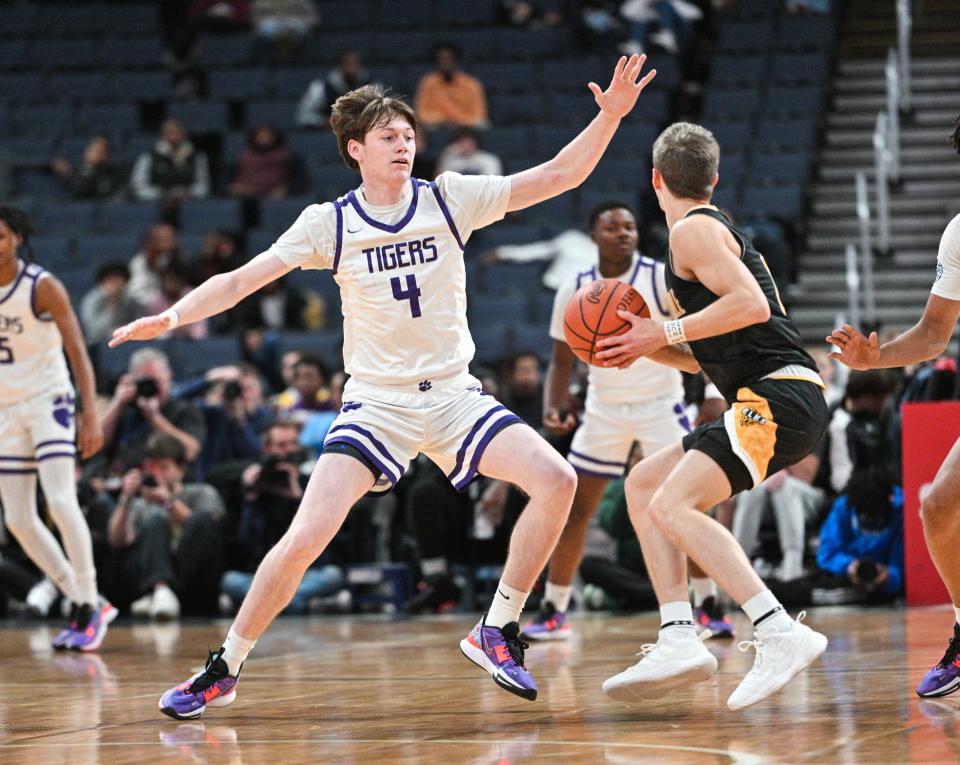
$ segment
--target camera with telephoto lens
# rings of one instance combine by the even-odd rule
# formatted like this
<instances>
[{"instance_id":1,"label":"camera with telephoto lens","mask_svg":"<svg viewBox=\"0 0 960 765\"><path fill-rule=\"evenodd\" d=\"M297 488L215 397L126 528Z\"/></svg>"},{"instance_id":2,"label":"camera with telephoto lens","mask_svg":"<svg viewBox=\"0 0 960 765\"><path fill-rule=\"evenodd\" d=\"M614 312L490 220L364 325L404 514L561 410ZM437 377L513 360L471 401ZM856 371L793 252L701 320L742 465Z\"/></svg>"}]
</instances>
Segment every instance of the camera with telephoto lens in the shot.
<instances>
[{"instance_id":1,"label":"camera with telephoto lens","mask_svg":"<svg viewBox=\"0 0 960 765\"><path fill-rule=\"evenodd\" d=\"M261 460L261 472L254 485L255 490L268 493L285 493L289 487L289 480L288 473L280 466L287 464L297 465L305 459L303 453L299 450L283 457L272 455L265 456Z\"/></svg>"},{"instance_id":2,"label":"camera with telephoto lens","mask_svg":"<svg viewBox=\"0 0 960 765\"><path fill-rule=\"evenodd\" d=\"M159 386L156 379L149 377L145 377L136 380L136 397L150 399L159 396Z\"/></svg>"},{"instance_id":3,"label":"camera with telephoto lens","mask_svg":"<svg viewBox=\"0 0 960 765\"><path fill-rule=\"evenodd\" d=\"M222 394L225 401L233 401L241 398L243 393L242 388L239 382L231 379L224 384Z\"/></svg>"},{"instance_id":4,"label":"camera with telephoto lens","mask_svg":"<svg viewBox=\"0 0 960 765\"><path fill-rule=\"evenodd\" d=\"M857 569L857 577L862 583L867 584L873 583L879 575L879 568L876 562L870 559L862 559L859 563Z\"/></svg>"}]
</instances>

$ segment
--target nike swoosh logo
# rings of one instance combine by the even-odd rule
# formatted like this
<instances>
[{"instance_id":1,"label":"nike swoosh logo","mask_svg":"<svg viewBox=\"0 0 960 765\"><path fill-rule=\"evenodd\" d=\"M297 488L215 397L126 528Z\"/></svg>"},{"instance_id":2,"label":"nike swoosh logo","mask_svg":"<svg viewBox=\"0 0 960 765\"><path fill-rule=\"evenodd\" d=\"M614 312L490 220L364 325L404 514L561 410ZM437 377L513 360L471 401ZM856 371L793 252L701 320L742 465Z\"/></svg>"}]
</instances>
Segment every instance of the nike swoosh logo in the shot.
<instances>
[{"instance_id":1,"label":"nike swoosh logo","mask_svg":"<svg viewBox=\"0 0 960 765\"><path fill-rule=\"evenodd\" d=\"M352 230L348 228L347 227L347 232L350 233L357 233L362 230L362 228L360 229Z\"/></svg>"},{"instance_id":2,"label":"nike swoosh logo","mask_svg":"<svg viewBox=\"0 0 960 765\"><path fill-rule=\"evenodd\" d=\"M510 600L510 597L501 592L498 588L498 593L506 600Z\"/></svg>"}]
</instances>

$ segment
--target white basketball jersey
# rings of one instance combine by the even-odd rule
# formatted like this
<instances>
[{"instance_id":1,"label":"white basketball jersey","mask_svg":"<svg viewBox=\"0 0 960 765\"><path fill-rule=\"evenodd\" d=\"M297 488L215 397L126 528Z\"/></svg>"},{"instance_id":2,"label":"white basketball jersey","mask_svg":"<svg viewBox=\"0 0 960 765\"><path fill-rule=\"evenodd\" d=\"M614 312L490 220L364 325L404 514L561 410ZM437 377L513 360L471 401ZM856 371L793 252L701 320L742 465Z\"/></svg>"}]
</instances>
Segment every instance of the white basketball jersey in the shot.
<instances>
[{"instance_id":1,"label":"white basketball jersey","mask_svg":"<svg viewBox=\"0 0 960 765\"><path fill-rule=\"evenodd\" d=\"M938 253L936 275L931 291L935 295L951 300L960 300L960 215L956 215L947 225L942 236Z\"/></svg>"},{"instance_id":2,"label":"white basketball jersey","mask_svg":"<svg viewBox=\"0 0 960 765\"><path fill-rule=\"evenodd\" d=\"M682 377L680 371L641 357L627 369L607 368L590 365L588 373L587 414L597 405L615 405L641 402L652 399L666 397L677 402L683 401ZM636 254L630 269L616 278L633 286L639 293L649 308L652 320L663 322L672 318L667 303L663 264ZM580 273L557 290L551 320L550 334L553 339L564 342L563 317L567 305L577 290L584 285L601 278L597 265Z\"/></svg>"},{"instance_id":3,"label":"white basketball jersey","mask_svg":"<svg viewBox=\"0 0 960 765\"><path fill-rule=\"evenodd\" d=\"M48 273L35 264L21 263L13 285L0 286L0 405L15 403L48 393L61 393L72 390L68 369L63 353L62 337L56 324L51 316L37 314L35 296L37 283Z\"/></svg>"},{"instance_id":4,"label":"white basketball jersey","mask_svg":"<svg viewBox=\"0 0 960 765\"><path fill-rule=\"evenodd\" d=\"M289 264L310 268L330 268L340 289L343 314L345 372L358 379L375 385L405 385L465 373L475 350L466 319L466 285L463 247L473 230L503 217L510 194L510 179L494 176L466 177L447 172L433 182L411 179L412 194L404 200L403 209L390 208L391 215L379 218L361 198L361 190L352 191L332 204L309 207L294 225L269 251Z\"/></svg>"}]
</instances>

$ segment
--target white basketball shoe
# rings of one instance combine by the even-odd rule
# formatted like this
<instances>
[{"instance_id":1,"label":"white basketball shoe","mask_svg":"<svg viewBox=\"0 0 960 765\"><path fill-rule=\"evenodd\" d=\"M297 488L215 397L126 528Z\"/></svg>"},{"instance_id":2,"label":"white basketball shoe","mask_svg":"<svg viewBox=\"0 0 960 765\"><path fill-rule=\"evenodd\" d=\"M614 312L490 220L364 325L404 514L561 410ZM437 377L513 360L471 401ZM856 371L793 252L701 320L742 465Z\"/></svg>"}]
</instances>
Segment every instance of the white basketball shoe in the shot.
<instances>
[{"instance_id":1,"label":"white basketball shoe","mask_svg":"<svg viewBox=\"0 0 960 765\"><path fill-rule=\"evenodd\" d=\"M690 636L678 638L662 632L656 644L644 644L637 655L642 656L639 662L605 681L602 687L604 692L612 699L623 702L634 702L658 696L669 690L710 679L717 670L718 662L702 642L711 635L708 631L697 637L691 631Z\"/></svg>"},{"instance_id":2,"label":"white basketball shoe","mask_svg":"<svg viewBox=\"0 0 960 765\"><path fill-rule=\"evenodd\" d=\"M756 649L754 665L728 699L727 704L730 709L738 710L761 701L782 688L785 684L815 661L826 649L828 642L827 637L802 624L806 612L801 612L793 623L791 630L784 632L756 631L752 641L742 641L738 646L739 650L746 651L752 647Z\"/></svg>"}]
</instances>

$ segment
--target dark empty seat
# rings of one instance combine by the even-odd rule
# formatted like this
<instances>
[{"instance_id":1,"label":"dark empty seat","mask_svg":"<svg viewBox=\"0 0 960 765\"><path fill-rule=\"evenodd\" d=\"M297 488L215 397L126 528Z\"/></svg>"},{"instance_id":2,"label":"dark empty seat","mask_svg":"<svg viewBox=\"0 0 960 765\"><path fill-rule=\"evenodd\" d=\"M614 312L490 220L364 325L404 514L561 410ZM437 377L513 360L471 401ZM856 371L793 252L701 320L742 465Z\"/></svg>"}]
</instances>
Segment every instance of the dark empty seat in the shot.
<instances>
[{"instance_id":1,"label":"dark empty seat","mask_svg":"<svg viewBox=\"0 0 960 765\"><path fill-rule=\"evenodd\" d=\"M342 360L342 334L338 328L320 332L316 331L302 332L286 331L280 334L281 347L285 350L299 349L310 355L319 356L324 363L332 367L339 366Z\"/></svg>"},{"instance_id":2,"label":"dark empty seat","mask_svg":"<svg viewBox=\"0 0 960 765\"><path fill-rule=\"evenodd\" d=\"M513 325L511 335L511 355L516 355L522 353L534 353L543 362L548 361L552 353L554 340L549 336L549 323L524 323Z\"/></svg>"},{"instance_id":3,"label":"dark empty seat","mask_svg":"<svg viewBox=\"0 0 960 765\"><path fill-rule=\"evenodd\" d=\"M767 186L749 185L743 190L742 205L747 212L766 215L787 220L797 219L802 213L802 189L801 185L783 186Z\"/></svg>"},{"instance_id":4,"label":"dark empty seat","mask_svg":"<svg viewBox=\"0 0 960 765\"><path fill-rule=\"evenodd\" d=\"M727 55L717 55L710 62L710 75L709 79L711 86L719 85L723 87L727 87L758 83L762 81L766 68L767 60L765 55L751 55L747 56Z\"/></svg>"},{"instance_id":5,"label":"dark empty seat","mask_svg":"<svg viewBox=\"0 0 960 765\"><path fill-rule=\"evenodd\" d=\"M776 83L821 83L827 80L829 73L829 62L827 54L822 52L794 53L784 53L773 54L771 65L771 80Z\"/></svg>"},{"instance_id":6,"label":"dark empty seat","mask_svg":"<svg viewBox=\"0 0 960 765\"><path fill-rule=\"evenodd\" d=\"M471 293L468 298L468 316L471 324L478 324L491 319L507 320L520 322L528 320L530 316L529 303L524 294L494 292L492 293Z\"/></svg>"},{"instance_id":7,"label":"dark empty seat","mask_svg":"<svg viewBox=\"0 0 960 765\"><path fill-rule=\"evenodd\" d=\"M322 19L323 29L345 29L369 27L378 21L376 16L373 2L369 0L352 0L346 4L340 0L323 0L317 3Z\"/></svg>"},{"instance_id":8,"label":"dark empty seat","mask_svg":"<svg viewBox=\"0 0 960 765\"><path fill-rule=\"evenodd\" d=\"M113 83L114 92L119 100L131 102L145 102L166 100L170 97L172 90L172 78L168 72L161 70L154 71L125 71L116 73Z\"/></svg>"},{"instance_id":9,"label":"dark empty seat","mask_svg":"<svg viewBox=\"0 0 960 765\"><path fill-rule=\"evenodd\" d=\"M546 264L537 261L524 263L516 263L508 261L498 261L485 267L481 273L484 291L493 294L526 294L539 287L541 275ZM527 243L514 238L508 243L517 244ZM527 315L526 302L522 314Z\"/></svg>"},{"instance_id":10,"label":"dark empty seat","mask_svg":"<svg viewBox=\"0 0 960 765\"><path fill-rule=\"evenodd\" d=\"M297 107L296 101L269 101L267 102L247 102L246 107L246 126L250 128L259 125L268 124L287 132L292 131L296 126L295 120Z\"/></svg>"},{"instance_id":11,"label":"dark empty seat","mask_svg":"<svg viewBox=\"0 0 960 765\"><path fill-rule=\"evenodd\" d=\"M236 35L220 36L206 36L201 43L201 58L204 63L213 66L243 66L251 63L254 59L256 39L253 35Z\"/></svg>"},{"instance_id":12,"label":"dark empty seat","mask_svg":"<svg viewBox=\"0 0 960 765\"><path fill-rule=\"evenodd\" d=\"M228 124L228 111L225 103L212 101L171 104L167 114L180 120L189 133L203 132L221 132L226 131Z\"/></svg>"},{"instance_id":13,"label":"dark empty seat","mask_svg":"<svg viewBox=\"0 0 960 765\"><path fill-rule=\"evenodd\" d=\"M126 37L108 38L102 42L101 55L104 62L113 68L142 68L157 67L162 65L163 50L159 36L155 37Z\"/></svg>"},{"instance_id":14,"label":"dark empty seat","mask_svg":"<svg viewBox=\"0 0 960 765\"><path fill-rule=\"evenodd\" d=\"M256 98L266 96L269 92L271 83L269 73L265 68L224 69L212 71L209 76L208 89L211 97L218 99L237 99Z\"/></svg>"},{"instance_id":15,"label":"dark empty seat","mask_svg":"<svg viewBox=\"0 0 960 765\"><path fill-rule=\"evenodd\" d=\"M26 39L8 39L0 41L0 69L5 70L16 70L28 68L32 68L34 62L28 58L29 49Z\"/></svg>"},{"instance_id":16,"label":"dark empty seat","mask_svg":"<svg viewBox=\"0 0 960 765\"><path fill-rule=\"evenodd\" d=\"M484 140L484 145L490 151L498 155L505 160L516 157L527 155L530 147L530 132L528 128L523 126L507 127L494 126L485 133Z\"/></svg>"},{"instance_id":17,"label":"dark empty seat","mask_svg":"<svg viewBox=\"0 0 960 765\"><path fill-rule=\"evenodd\" d=\"M53 38L44 38L36 41L34 45L34 59L39 67L44 70L57 69L76 69L90 68L100 60L98 54L100 47L94 39L74 39L68 40Z\"/></svg>"},{"instance_id":18,"label":"dark empty seat","mask_svg":"<svg viewBox=\"0 0 960 765\"><path fill-rule=\"evenodd\" d=\"M137 106L131 103L114 103L112 104L86 105L80 109L77 120L79 126L91 133L98 132L113 133L119 131L135 132L139 125L139 112Z\"/></svg>"},{"instance_id":19,"label":"dark empty seat","mask_svg":"<svg viewBox=\"0 0 960 765\"><path fill-rule=\"evenodd\" d=\"M754 21L724 21L720 26L717 43L718 50L737 52L763 51L773 47L775 38L773 23L769 20L758 20Z\"/></svg>"},{"instance_id":20,"label":"dark empty seat","mask_svg":"<svg viewBox=\"0 0 960 765\"><path fill-rule=\"evenodd\" d=\"M776 44L779 49L816 49L827 50L832 49L836 38L836 21L832 16L798 15L784 15L781 19L776 35Z\"/></svg>"},{"instance_id":21,"label":"dark empty seat","mask_svg":"<svg viewBox=\"0 0 960 765\"><path fill-rule=\"evenodd\" d=\"M723 117L732 118L747 118L757 113L760 103L760 94L756 88L727 89L712 87L707 90L704 97L703 115L707 118Z\"/></svg>"},{"instance_id":22,"label":"dark empty seat","mask_svg":"<svg viewBox=\"0 0 960 765\"><path fill-rule=\"evenodd\" d=\"M136 231L141 231L159 220L160 212L158 203L150 201L142 201L140 202L119 202L103 205L100 214L100 219L103 229L109 232Z\"/></svg>"},{"instance_id":23,"label":"dark empty seat","mask_svg":"<svg viewBox=\"0 0 960 765\"><path fill-rule=\"evenodd\" d=\"M805 119L774 119L763 119L758 123L757 144L763 147L779 147L789 150L812 147L816 141L816 125L813 118Z\"/></svg>"},{"instance_id":24,"label":"dark empty seat","mask_svg":"<svg viewBox=\"0 0 960 765\"><path fill-rule=\"evenodd\" d=\"M233 199L192 199L185 202L180 208L180 224L183 229L195 231L207 231L213 228L231 230L241 228L240 207L238 201Z\"/></svg>"},{"instance_id":25,"label":"dark empty seat","mask_svg":"<svg viewBox=\"0 0 960 765\"><path fill-rule=\"evenodd\" d=\"M764 102L764 112L768 115L787 115L791 114L804 115L818 115L824 107L824 94L822 88L818 86L795 87L785 86L775 86L768 89Z\"/></svg>"},{"instance_id":26,"label":"dark empty seat","mask_svg":"<svg viewBox=\"0 0 960 765\"><path fill-rule=\"evenodd\" d=\"M72 265L77 265L72 259L72 237L65 234L50 233L33 236L30 241L31 249L35 256L37 262L50 269L55 273L62 268L68 268Z\"/></svg>"},{"instance_id":27,"label":"dark empty seat","mask_svg":"<svg viewBox=\"0 0 960 765\"><path fill-rule=\"evenodd\" d=\"M765 182L782 183L805 183L809 176L810 170L810 155L805 152L777 153L763 152L755 152L752 158L751 165L751 181L757 180Z\"/></svg>"},{"instance_id":28,"label":"dark empty seat","mask_svg":"<svg viewBox=\"0 0 960 765\"><path fill-rule=\"evenodd\" d=\"M547 110L547 98L536 92L529 92L520 94L504 93L496 93L489 98L492 123L500 125L519 123L530 123L542 118ZM556 94L553 98L559 98L560 94Z\"/></svg>"},{"instance_id":29,"label":"dark empty seat","mask_svg":"<svg viewBox=\"0 0 960 765\"><path fill-rule=\"evenodd\" d=\"M530 90L535 80L534 64L527 62L505 61L490 61L476 64L471 67L471 73L480 80L488 92L525 92Z\"/></svg>"},{"instance_id":30,"label":"dark empty seat","mask_svg":"<svg viewBox=\"0 0 960 765\"><path fill-rule=\"evenodd\" d=\"M261 228L273 232L275 236L290 227L308 205L315 203L312 198L289 198L285 199L265 199L261 201L261 213L260 224Z\"/></svg>"},{"instance_id":31,"label":"dark empty seat","mask_svg":"<svg viewBox=\"0 0 960 765\"><path fill-rule=\"evenodd\" d=\"M0 92L6 98L21 101L32 102L45 100L42 88L42 79L39 73L35 72L9 73L0 75Z\"/></svg>"},{"instance_id":32,"label":"dark empty seat","mask_svg":"<svg viewBox=\"0 0 960 765\"><path fill-rule=\"evenodd\" d=\"M73 201L58 205L43 205L33 217L33 223L45 233L67 235L75 232L79 234L96 230L99 224L100 203L92 202ZM133 254L132 250L127 257Z\"/></svg>"},{"instance_id":33,"label":"dark empty seat","mask_svg":"<svg viewBox=\"0 0 960 765\"><path fill-rule=\"evenodd\" d=\"M89 267L95 269L97 264L109 261L117 261L128 262L136 253L139 247L141 232L125 232L100 235L86 235L77 237L77 255Z\"/></svg>"},{"instance_id":34,"label":"dark empty seat","mask_svg":"<svg viewBox=\"0 0 960 765\"><path fill-rule=\"evenodd\" d=\"M322 79L323 72L318 71L316 67L285 67L276 69L274 73L272 87L272 95L277 98L299 99L305 92L308 86L316 79Z\"/></svg>"},{"instance_id":35,"label":"dark empty seat","mask_svg":"<svg viewBox=\"0 0 960 765\"><path fill-rule=\"evenodd\" d=\"M508 335L509 331L509 324L495 319L490 320L478 321L470 325L470 331L476 347L475 361L493 365L506 358L510 352Z\"/></svg>"}]
</instances>

